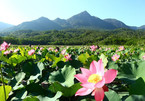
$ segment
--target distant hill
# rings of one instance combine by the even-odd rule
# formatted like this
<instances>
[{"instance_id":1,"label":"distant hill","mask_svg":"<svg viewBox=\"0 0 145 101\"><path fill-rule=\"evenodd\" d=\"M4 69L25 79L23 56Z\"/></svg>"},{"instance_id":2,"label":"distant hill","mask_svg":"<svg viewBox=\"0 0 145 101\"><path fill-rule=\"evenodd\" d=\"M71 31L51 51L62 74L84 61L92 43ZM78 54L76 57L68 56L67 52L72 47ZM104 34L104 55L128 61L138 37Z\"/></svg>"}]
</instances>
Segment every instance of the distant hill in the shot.
<instances>
[{"instance_id":1,"label":"distant hill","mask_svg":"<svg viewBox=\"0 0 145 101\"><path fill-rule=\"evenodd\" d=\"M5 30L3 29L9 28L15 25L8 24L3 22L0 22L0 31Z\"/></svg>"},{"instance_id":2,"label":"distant hill","mask_svg":"<svg viewBox=\"0 0 145 101\"><path fill-rule=\"evenodd\" d=\"M141 26L137 29L144 29L145 31L145 25Z\"/></svg>"},{"instance_id":3,"label":"distant hill","mask_svg":"<svg viewBox=\"0 0 145 101\"><path fill-rule=\"evenodd\" d=\"M10 31L27 30L41 31L52 30L70 29L93 29L99 30L97 29L106 30L111 30L119 28L125 28L137 30L138 29L144 29L145 31L145 25L140 27L132 26L128 26L124 23L118 20L110 18L108 19L104 19L104 20L94 16L90 15L87 11L84 11L71 17L67 19L62 19L58 18L54 20L49 20L49 19L45 17L41 17L35 20L30 21L28 22L24 22L16 26L8 25L4 24L6 25L0 23L0 27L0 31L2 31L1 29L5 29L6 30L2 30L6 32Z\"/></svg>"},{"instance_id":4,"label":"distant hill","mask_svg":"<svg viewBox=\"0 0 145 101\"><path fill-rule=\"evenodd\" d=\"M131 28L122 22L118 20L114 19L105 19L103 20L113 25L117 28Z\"/></svg>"},{"instance_id":5,"label":"distant hill","mask_svg":"<svg viewBox=\"0 0 145 101\"><path fill-rule=\"evenodd\" d=\"M62 27L50 20L49 19L44 17L39 17L41 18L31 21L27 22L23 22L23 23L16 26L12 27L6 30L10 31L23 30L33 30L42 31L55 29L58 30L62 28Z\"/></svg>"},{"instance_id":6,"label":"distant hill","mask_svg":"<svg viewBox=\"0 0 145 101\"><path fill-rule=\"evenodd\" d=\"M139 28L135 26L130 26L129 25L130 29L137 30Z\"/></svg>"}]
</instances>

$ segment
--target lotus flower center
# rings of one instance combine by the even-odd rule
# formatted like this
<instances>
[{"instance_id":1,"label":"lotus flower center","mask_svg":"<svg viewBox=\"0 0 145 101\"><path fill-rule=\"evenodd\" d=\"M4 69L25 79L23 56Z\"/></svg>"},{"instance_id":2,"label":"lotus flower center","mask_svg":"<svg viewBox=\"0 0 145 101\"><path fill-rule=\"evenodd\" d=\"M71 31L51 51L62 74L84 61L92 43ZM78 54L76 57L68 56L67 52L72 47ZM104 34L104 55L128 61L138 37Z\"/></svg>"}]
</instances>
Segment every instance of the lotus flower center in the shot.
<instances>
[{"instance_id":1,"label":"lotus flower center","mask_svg":"<svg viewBox=\"0 0 145 101\"><path fill-rule=\"evenodd\" d=\"M95 84L102 80L102 77L100 75L96 74L93 74L89 76L88 81L88 82L92 83L96 83Z\"/></svg>"},{"instance_id":2,"label":"lotus flower center","mask_svg":"<svg viewBox=\"0 0 145 101\"><path fill-rule=\"evenodd\" d=\"M114 59L118 59L117 55L116 57L115 55Z\"/></svg>"}]
</instances>

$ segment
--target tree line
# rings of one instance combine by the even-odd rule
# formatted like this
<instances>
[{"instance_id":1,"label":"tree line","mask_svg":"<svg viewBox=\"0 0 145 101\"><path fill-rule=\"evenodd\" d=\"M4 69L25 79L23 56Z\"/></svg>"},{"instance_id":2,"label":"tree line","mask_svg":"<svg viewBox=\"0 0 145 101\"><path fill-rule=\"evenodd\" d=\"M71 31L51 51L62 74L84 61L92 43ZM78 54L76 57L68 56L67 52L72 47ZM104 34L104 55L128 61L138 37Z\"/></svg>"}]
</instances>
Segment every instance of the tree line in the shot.
<instances>
[{"instance_id":1,"label":"tree line","mask_svg":"<svg viewBox=\"0 0 145 101\"><path fill-rule=\"evenodd\" d=\"M7 41L6 42L18 45L26 45L30 44L35 45L73 45L89 45L93 44L108 45L145 45L145 31L143 30L134 30L122 28L118 29L112 30L96 30L80 29L76 29L58 30L40 31L25 30L21 30L13 32L1 32L0 35L0 43L2 43L3 41Z\"/></svg>"}]
</instances>

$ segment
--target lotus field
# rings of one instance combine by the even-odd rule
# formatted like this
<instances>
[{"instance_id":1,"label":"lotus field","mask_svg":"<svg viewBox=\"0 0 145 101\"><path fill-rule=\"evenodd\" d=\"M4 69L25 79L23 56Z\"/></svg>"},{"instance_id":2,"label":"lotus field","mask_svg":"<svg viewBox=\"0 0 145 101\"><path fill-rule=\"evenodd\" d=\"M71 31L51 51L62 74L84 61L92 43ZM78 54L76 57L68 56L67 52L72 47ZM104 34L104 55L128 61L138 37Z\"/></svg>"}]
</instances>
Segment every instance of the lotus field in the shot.
<instances>
[{"instance_id":1,"label":"lotus field","mask_svg":"<svg viewBox=\"0 0 145 101\"><path fill-rule=\"evenodd\" d=\"M100 47L96 45L89 46L71 47L66 46L54 47L42 46L44 47L36 46L17 46L15 47L10 44L6 42L2 42L0 48L0 101L145 101L145 51L143 48L139 48L119 46L109 48L107 47Z\"/></svg>"}]
</instances>

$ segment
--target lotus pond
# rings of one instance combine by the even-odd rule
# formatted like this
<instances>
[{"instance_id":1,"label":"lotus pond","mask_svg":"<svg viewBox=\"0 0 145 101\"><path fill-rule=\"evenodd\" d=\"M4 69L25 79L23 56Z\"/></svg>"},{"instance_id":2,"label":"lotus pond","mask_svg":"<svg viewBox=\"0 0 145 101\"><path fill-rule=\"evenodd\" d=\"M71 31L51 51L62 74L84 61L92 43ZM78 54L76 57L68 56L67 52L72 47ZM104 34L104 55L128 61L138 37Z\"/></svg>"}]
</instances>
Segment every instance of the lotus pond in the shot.
<instances>
[{"instance_id":1,"label":"lotus pond","mask_svg":"<svg viewBox=\"0 0 145 101\"><path fill-rule=\"evenodd\" d=\"M58 47L38 46L19 46L13 47L5 42L0 45L0 101L145 101L145 51L143 48L127 47L122 46L116 47L99 47L94 45L90 46L71 47L63 46Z\"/></svg>"}]
</instances>

